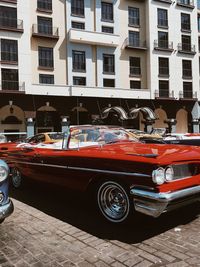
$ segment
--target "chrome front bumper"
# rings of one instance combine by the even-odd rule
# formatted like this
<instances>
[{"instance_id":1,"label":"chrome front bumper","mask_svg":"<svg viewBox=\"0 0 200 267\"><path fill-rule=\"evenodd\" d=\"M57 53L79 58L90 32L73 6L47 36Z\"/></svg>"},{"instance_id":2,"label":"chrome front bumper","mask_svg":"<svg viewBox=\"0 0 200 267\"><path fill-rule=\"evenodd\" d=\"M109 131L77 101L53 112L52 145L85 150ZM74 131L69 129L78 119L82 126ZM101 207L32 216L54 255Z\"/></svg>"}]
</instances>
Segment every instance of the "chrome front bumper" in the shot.
<instances>
[{"instance_id":1,"label":"chrome front bumper","mask_svg":"<svg viewBox=\"0 0 200 267\"><path fill-rule=\"evenodd\" d=\"M155 217L159 217L162 213L179 207L185 205L189 204L196 201L200 201L200 186L195 186L193 187L184 189L172 192L162 193L157 193L146 190L138 187L132 188L130 192L133 197L134 205L136 211Z\"/></svg>"},{"instance_id":2,"label":"chrome front bumper","mask_svg":"<svg viewBox=\"0 0 200 267\"><path fill-rule=\"evenodd\" d=\"M9 199L8 203L4 204L5 205L0 206L0 220L2 220L9 216L13 211L14 209L13 202Z\"/></svg>"}]
</instances>

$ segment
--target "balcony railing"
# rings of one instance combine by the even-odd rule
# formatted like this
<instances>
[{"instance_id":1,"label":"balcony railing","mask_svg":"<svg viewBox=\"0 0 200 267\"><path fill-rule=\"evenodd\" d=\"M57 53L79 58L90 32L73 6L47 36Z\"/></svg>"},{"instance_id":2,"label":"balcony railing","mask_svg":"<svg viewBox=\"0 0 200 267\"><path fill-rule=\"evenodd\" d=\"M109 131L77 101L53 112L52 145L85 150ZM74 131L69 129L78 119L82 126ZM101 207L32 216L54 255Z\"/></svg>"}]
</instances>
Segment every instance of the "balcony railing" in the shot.
<instances>
[{"instance_id":1,"label":"balcony railing","mask_svg":"<svg viewBox=\"0 0 200 267\"><path fill-rule=\"evenodd\" d=\"M196 50L195 45L192 45L188 43L179 43L178 46L178 52L181 53L192 54L196 54Z\"/></svg>"},{"instance_id":2,"label":"balcony railing","mask_svg":"<svg viewBox=\"0 0 200 267\"><path fill-rule=\"evenodd\" d=\"M18 92L24 92L25 90L25 84L26 83L22 82L7 80L2 80L2 82L0 86L1 88L1 90L11 92L15 91Z\"/></svg>"},{"instance_id":3,"label":"balcony railing","mask_svg":"<svg viewBox=\"0 0 200 267\"><path fill-rule=\"evenodd\" d=\"M53 27L48 25L38 24L33 24L32 29L32 36L41 37L57 39L59 38L59 32L58 27Z\"/></svg>"},{"instance_id":4,"label":"balcony railing","mask_svg":"<svg viewBox=\"0 0 200 267\"><path fill-rule=\"evenodd\" d=\"M126 38L124 44L125 47L128 48L139 49L143 50L147 50L147 48L146 41L141 41L140 39L136 39Z\"/></svg>"},{"instance_id":5,"label":"balcony railing","mask_svg":"<svg viewBox=\"0 0 200 267\"><path fill-rule=\"evenodd\" d=\"M194 0L177 0L177 5L190 8L194 8Z\"/></svg>"},{"instance_id":6,"label":"balcony railing","mask_svg":"<svg viewBox=\"0 0 200 267\"><path fill-rule=\"evenodd\" d=\"M17 64L18 62L18 53L16 52L5 51L1 51L1 60L0 58L1 63L12 64Z\"/></svg>"},{"instance_id":7,"label":"balcony railing","mask_svg":"<svg viewBox=\"0 0 200 267\"><path fill-rule=\"evenodd\" d=\"M13 18L2 16L0 18L0 29L3 30L16 31L23 32L23 22L24 21Z\"/></svg>"},{"instance_id":8,"label":"balcony railing","mask_svg":"<svg viewBox=\"0 0 200 267\"><path fill-rule=\"evenodd\" d=\"M174 98L174 91L170 91L169 89L161 89L159 90L155 90L155 98Z\"/></svg>"},{"instance_id":9,"label":"balcony railing","mask_svg":"<svg viewBox=\"0 0 200 267\"><path fill-rule=\"evenodd\" d=\"M160 50L171 51L169 52L173 51L173 42L170 42L162 40L154 40L154 49L156 50Z\"/></svg>"},{"instance_id":10,"label":"balcony railing","mask_svg":"<svg viewBox=\"0 0 200 267\"><path fill-rule=\"evenodd\" d=\"M130 66L130 76L140 76L141 74L141 68L140 67Z\"/></svg>"},{"instance_id":11,"label":"balcony railing","mask_svg":"<svg viewBox=\"0 0 200 267\"><path fill-rule=\"evenodd\" d=\"M182 90L184 91L180 91L179 94L179 98L182 99L197 99L197 92L192 93L194 92L191 90Z\"/></svg>"}]
</instances>

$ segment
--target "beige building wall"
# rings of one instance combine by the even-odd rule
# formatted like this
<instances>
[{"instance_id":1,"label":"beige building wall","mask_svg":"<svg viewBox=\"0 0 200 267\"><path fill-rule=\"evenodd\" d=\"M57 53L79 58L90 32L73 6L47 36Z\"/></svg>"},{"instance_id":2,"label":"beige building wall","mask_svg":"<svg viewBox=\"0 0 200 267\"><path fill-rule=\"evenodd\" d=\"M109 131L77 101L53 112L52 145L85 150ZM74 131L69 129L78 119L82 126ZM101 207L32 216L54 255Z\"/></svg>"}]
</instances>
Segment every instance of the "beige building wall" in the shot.
<instances>
[{"instance_id":1,"label":"beige building wall","mask_svg":"<svg viewBox=\"0 0 200 267\"><path fill-rule=\"evenodd\" d=\"M147 86L147 52L148 51L131 48L125 48L125 43L126 37L127 39L129 35L129 31L137 31L140 33L140 37L141 41L146 41L146 6L145 1L120 1L119 7L120 13L120 18L119 16L120 22L120 40L121 54L120 58L121 80L121 88L130 88L130 80L137 80L141 81L141 88L146 90ZM129 74L129 57L140 57L141 61L141 77L130 77ZM128 7L134 7L139 8L140 16L140 27L132 27L128 25Z\"/></svg>"},{"instance_id":2,"label":"beige building wall","mask_svg":"<svg viewBox=\"0 0 200 267\"><path fill-rule=\"evenodd\" d=\"M37 23L37 16L52 18L52 22L53 27L58 27L59 34L59 39L36 37L31 36L32 64L32 84L39 84L39 74L50 74L54 75L54 81L55 85L67 85L67 80L66 57L67 59L66 50L66 37L65 39L66 34L65 25L66 21L65 16L65 1L54 0L52 3L52 13L48 13L42 12L37 11L37 1L31 1L31 8L32 12L31 17L32 25ZM38 68L38 47L41 46L53 48L54 54L54 68L52 71L48 70L43 70ZM32 34L32 27L30 30Z\"/></svg>"}]
</instances>

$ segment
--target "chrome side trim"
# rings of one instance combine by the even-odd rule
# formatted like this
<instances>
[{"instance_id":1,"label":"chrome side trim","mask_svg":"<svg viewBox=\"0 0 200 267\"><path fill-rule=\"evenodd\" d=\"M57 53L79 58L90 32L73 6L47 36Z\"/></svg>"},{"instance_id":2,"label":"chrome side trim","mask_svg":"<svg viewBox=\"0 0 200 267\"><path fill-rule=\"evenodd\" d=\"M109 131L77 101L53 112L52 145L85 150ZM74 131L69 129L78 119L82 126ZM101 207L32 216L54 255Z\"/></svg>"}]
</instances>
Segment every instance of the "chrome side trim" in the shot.
<instances>
[{"instance_id":1,"label":"chrome side trim","mask_svg":"<svg viewBox=\"0 0 200 267\"><path fill-rule=\"evenodd\" d=\"M127 172L116 171L106 170L98 169L88 168L68 166L56 165L51 164L39 163L24 162L14 161L21 164L46 167L59 168L71 170L83 171L99 173L111 174L120 175L131 176L147 178L151 178L151 176L146 174L139 173Z\"/></svg>"},{"instance_id":2,"label":"chrome side trim","mask_svg":"<svg viewBox=\"0 0 200 267\"><path fill-rule=\"evenodd\" d=\"M200 185L198 186L193 186L193 187L180 190L173 192L161 193L157 193L148 191L138 188L131 188L130 193L133 197L134 205L136 210L142 213L155 217L157 217L168 210L168 206L172 201L177 200L183 200L181 204L177 204L178 205L184 205L191 202L191 200L184 200L184 197L185 198L194 196L193 200L196 201L200 200ZM174 209L175 207L176 209L176 204L172 203L174 204Z\"/></svg>"}]
</instances>

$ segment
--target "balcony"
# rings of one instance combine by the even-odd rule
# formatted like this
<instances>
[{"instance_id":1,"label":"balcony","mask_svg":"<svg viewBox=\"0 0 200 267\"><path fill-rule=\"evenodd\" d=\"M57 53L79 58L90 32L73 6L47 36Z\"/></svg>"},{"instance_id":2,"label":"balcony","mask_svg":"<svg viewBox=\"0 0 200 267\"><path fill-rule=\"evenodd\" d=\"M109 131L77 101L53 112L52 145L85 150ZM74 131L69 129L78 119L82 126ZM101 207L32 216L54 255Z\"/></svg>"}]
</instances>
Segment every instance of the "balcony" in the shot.
<instances>
[{"instance_id":1,"label":"balcony","mask_svg":"<svg viewBox=\"0 0 200 267\"><path fill-rule=\"evenodd\" d=\"M179 94L179 98L182 100L196 100L197 98L197 92L192 93L194 92L191 90L183 90L185 91L180 91Z\"/></svg>"},{"instance_id":2,"label":"balcony","mask_svg":"<svg viewBox=\"0 0 200 267\"><path fill-rule=\"evenodd\" d=\"M97 45L106 46L117 47L119 44L119 35L110 34L106 33L96 32L82 30L74 29L70 29L69 32L69 39L71 42L80 43L84 43L92 45Z\"/></svg>"},{"instance_id":3,"label":"balcony","mask_svg":"<svg viewBox=\"0 0 200 267\"><path fill-rule=\"evenodd\" d=\"M189 54L194 55L196 54L196 50L195 45L192 45L188 43L179 43L178 45L178 49L177 47L179 53Z\"/></svg>"},{"instance_id":4,"label":"balcony","mask_svg":"<svg viewBox=\"0 0 200 267\"><path fill-rule=\"evenodd\" d=\"M188 8L194 9L195 5L194 7L194 0L177 0L177 5L180 6Z\"/></svg>"},{"instance_id":5,"label":"balcony","mask_svg":"<svg viewBox=\"0 0 200 267\"><path fill-rule=\"evenodd\" d=\"M155 90L155 99L175 99L174 95L174 91L169 91L169 89L164 89L160 90Z\"/></svg>"},{"instance_id":6,"label":"balcony","mask_svg":"<svg viewBox=\"0 0 200 267\"><path fill-rule=\"evenodd\" d=\"M7 93L25 93L25 84L26 83L22 82L7 80L2 80L2 84L0 86L0 92Z\"/></svg>"},{"instance_id":7,"label":"balcony","mask_svg":"<svg viewBox=\"0 0 200 267\"><path fill-rule=\"evenodd\" d=\"M23 22L24 21L13 18L7 17L0 17L0 30L9 31L19 32L23 32L24 31L23 28Z\"/></svg>"},{"instance_id":8,"label":"balcony","mask_svg":"<svg viewBox=\"0 0 200 267\"><path fill-rule=\"evenodd\" d=\"M171 42L160 40L154 40L154 49L157 50L161 51L172 52L174 50L173 47L173 42Z\"/></svg>"},{"instance_id":9,"label":"balcony","mask_svg":"<svg viewBox=\"0 0 200 267\"><path fill-rule=\"evenodd\" d=\"M33 37L46 38L55 39L59 39L59 32L58 27L54 27L46 25L42 25L34 24L32 26L32 35Z\"/></svg>"},{"instance_id":10,"label":"balcony","mask_svg":"<svg viewBox=\"0 0 200 267\"><path fill-rule=\"evenodd\" d=\"M142 41L138 39L134 39L126 38L124 43L124 47L127 48L135 49L140 50L147 50L147 48L146 41Z\"/></svg>"}]
</instances>

